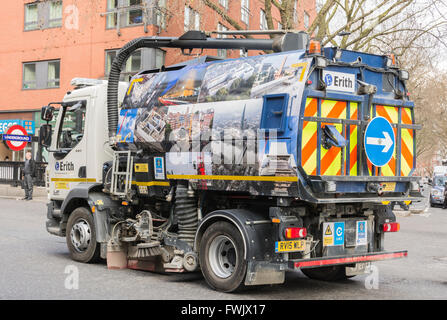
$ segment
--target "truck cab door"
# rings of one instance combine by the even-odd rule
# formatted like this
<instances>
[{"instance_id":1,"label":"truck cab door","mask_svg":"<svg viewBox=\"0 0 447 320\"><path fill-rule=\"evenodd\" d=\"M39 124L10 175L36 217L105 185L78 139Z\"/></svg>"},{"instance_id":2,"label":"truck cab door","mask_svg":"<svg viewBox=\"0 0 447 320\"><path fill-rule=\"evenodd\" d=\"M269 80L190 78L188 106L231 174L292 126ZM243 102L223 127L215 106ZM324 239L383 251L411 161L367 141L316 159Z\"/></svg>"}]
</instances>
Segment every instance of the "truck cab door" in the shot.
<instances>
[{"instance_id":1,"label":"truck cab door","mask_svg":"<svg viewBox=\"0 0 447 320\"><path fill-rule=\"evenodd\" d=\"M52 143L53 152L50 153L49 166L50 197L53 199L64 199L68 193L76 184L88 181L86 174L87 152L86 153L87 141L87 134L86 121L89 98L86 99L78 100L61 107L55 131L54 140Z\"/></svg>"}]
</instances>

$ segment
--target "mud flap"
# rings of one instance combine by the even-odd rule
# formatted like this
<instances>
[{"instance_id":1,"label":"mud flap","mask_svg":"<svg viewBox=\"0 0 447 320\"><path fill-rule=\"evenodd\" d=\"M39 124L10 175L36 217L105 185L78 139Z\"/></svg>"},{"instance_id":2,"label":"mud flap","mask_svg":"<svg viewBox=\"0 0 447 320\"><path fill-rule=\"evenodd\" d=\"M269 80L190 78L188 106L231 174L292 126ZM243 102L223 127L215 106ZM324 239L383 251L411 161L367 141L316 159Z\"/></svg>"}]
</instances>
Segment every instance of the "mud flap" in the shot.
<instances>
[{"instance_id":1,"label":"mud flap","mask_svg":"<svg viewBox=\"0 0 447 320\"><path fill-rule=\"evenodd\" d=\"M286 266L279 264L275 264L265 261L249 261L247 267L247 272L245 280L245 285L249 286L252 285L280 284L284 283L285 279L285 272Z\"/></svg>"}]
</instances>

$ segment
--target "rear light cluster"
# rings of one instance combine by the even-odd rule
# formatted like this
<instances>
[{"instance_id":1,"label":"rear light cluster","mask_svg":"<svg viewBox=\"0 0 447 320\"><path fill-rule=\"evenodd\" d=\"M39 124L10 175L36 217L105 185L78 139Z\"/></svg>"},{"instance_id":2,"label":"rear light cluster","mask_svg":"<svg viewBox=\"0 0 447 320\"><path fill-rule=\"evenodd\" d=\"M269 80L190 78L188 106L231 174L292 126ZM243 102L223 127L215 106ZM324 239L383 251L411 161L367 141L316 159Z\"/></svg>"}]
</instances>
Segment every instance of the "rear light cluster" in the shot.
<instances>
[{"instance_id":1,"label":"rear light cluster","mask_svg":"<svg viewBox=\"0 0 447 320\"><path fill-rule=\"evenodd\" d=\"M285 229L285 238L287 239L291 239L302 238L306 237L307 233L307 232L306 228L290 227Z\"/></svg>"},{"instance_id":2,"label":"rear light cluster","mask_svg":"<svg viewBox=\"0 0 447 320\"><path fill-rule=\"evenodd\" d=\"M398 232L400 229L400 224L396 222L391 222L393 223L384 223L383 226L383 232Z\"/></svg>"}]
</instances>

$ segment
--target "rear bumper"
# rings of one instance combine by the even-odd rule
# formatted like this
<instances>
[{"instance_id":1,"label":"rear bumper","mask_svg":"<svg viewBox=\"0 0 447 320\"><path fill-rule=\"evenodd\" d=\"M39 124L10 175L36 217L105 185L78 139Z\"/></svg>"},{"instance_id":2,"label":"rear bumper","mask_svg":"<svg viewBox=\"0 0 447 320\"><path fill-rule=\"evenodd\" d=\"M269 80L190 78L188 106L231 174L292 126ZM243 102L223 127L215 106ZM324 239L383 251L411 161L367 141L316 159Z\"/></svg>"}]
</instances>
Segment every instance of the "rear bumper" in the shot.
<instances>
[{"instance_id":1,"label":"rear bumper","mask_svg":"<svg viewBox=\"0 0 447 320\"><path fill-rule=\"evenodd\" d=\"M430 203L435 204L440 204L440 205L444 203L444 199L442 198L437 198L439 199L431 197L430 198Z\"/></svg>"},{"instance_id":2,"label":"rear bumper","mask_svg":"<svg viewBox=\"0 0 447 320\"><path fill-rule=\"evenodd\" d=\"M378 252L358 255L333 257L315 258L310 259L290 260L288 263L288 268L290 269L311 268L328 266L339 265L355 264L356 263L377 261L395 259L407 257L408 253L405 249L404 251L386 252Z\"/></svg>"}]
</instances>

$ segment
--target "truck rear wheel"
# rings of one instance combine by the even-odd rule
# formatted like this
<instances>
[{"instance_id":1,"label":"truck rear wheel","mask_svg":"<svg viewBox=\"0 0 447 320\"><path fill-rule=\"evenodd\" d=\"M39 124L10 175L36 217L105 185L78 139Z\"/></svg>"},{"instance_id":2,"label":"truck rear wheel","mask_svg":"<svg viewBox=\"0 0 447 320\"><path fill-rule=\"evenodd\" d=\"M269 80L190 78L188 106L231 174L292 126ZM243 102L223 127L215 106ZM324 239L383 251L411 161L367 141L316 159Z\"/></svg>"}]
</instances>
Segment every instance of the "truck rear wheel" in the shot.
<instances>
[{"instance_id":1,"label":"truck rear wheel","mask_svg":"<svg viewBox=\"0 0 447 320\"><path fill-rule=\"evenodd\" d=\"M244 242L242 236L237 228L228 222L220 221L211 225L204 233L200 243L200 249L199 256L200 266L204 277L207 282L213 289L224 292L232 292L242 287L246 275L247 263L244 258L245 254Z\"/></svg>"},{"instance_id":2,"label":"truck rear wheel","mask_svg":"<svg viewBox=\"0 0 447 320\"><path fill-rule=\"evenodd\" d=\"M309 278L317 280L328 281L335 281L344 280L353 276L346 276L345 265L339 266L333 266L313 268L307 268L301 269L304 275L305 275Z\"/></svg>"},{"instance_id":3,"label":"truck rear wheel","mask_svg":"<svg viewBox=\"0 0 447 320\"><path fill-rule=\"evenodd\" d=\"M96 240L96 234L93 217L90 211L84 207L79 207L73 211L69 217L67 224L66 240L70 255L73 260L85 263L92 263L98 261L100 256L100 245Z\"/></svg>"}]
</instances>

